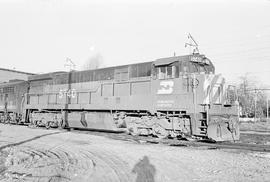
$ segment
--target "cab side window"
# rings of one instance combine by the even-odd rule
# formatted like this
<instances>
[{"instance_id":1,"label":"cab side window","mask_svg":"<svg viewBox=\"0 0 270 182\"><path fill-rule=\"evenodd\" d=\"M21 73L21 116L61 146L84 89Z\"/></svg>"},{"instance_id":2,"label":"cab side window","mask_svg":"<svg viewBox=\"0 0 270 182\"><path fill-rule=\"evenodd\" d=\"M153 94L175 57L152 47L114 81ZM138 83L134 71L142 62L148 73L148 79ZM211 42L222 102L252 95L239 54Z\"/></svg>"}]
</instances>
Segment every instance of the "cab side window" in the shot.
<instances>
[{"instance_id":1,"label":"cab side window","mask_svg":"<svg viewBox=\"0 0 270 182\"><path fill-rule=\"evenodd\" d=\"M172 72L172 66L168 66L167 69L167 78L174 78L174 76Z\"/></svg>"},{"instance_id":2,"label":"cab side window","mask_svg":"<svg viewBox=\"0 0 270 182\"><path fill-rule=\"evenodd\" d=\"M165 79L166 77L166 67L158 67L157 69L158 79Z\"/></svg>"},{"instance_id":3,"label":"cab side window","mask_svg":"<svg viewBox=\"0 0 270 182\"><path fill-rule=\"evenodd\" d=\"M175 78L179 77L179 67L176 65L167 65L165 66L160 66L156 68L157 70L157 78L160 79L168 79Z\"/></svg>"}]
</instances>

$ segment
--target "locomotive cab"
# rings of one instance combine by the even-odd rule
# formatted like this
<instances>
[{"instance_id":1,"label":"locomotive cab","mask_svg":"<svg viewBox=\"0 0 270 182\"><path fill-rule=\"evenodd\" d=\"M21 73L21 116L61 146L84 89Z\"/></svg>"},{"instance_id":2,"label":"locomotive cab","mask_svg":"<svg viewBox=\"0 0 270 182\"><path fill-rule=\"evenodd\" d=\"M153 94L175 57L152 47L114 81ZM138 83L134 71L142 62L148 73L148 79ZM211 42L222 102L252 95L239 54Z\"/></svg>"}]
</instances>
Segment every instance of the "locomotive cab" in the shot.
<instances>
[{"instance_id":1,"label":"locomotive cab","mask_svg":"<svg viewBox=\"0 0 270 182\"><path fill-rule=\"evenodd\" d=\"M167 113L171 111L172 113L177 112L182 113L180 117L188 118L190 122L189 125L189 133L196 136L207 137L217 141L232 140L239 140L239 133L237 113L237 106L235 103L235 94L231 86L227 88L225 84L225 79L220 74L216 75L215 72L215 68L211 61L203 55L195 54L186 56L165 58L159 59L153 62L153 89L156 94L154 98L155 108L157 112Z\"/></svg>"},{"instance_id":2,"label":"locomotive cab","mask_svg":"<svg viewBox=\"0 0 270 182\"><path fill-rule=\"evenodd\" d=\"M213 74L215 73L215 69L211 61L203 55L199 55L195 54L196 55L190 55L182 57L178 57L162 58L157 60L153 63L154 67L153 73L153 77L162 80L160 79L165 79L178 78L180 74L181 75L190 74Z\"/></svg>"}]
</instances>

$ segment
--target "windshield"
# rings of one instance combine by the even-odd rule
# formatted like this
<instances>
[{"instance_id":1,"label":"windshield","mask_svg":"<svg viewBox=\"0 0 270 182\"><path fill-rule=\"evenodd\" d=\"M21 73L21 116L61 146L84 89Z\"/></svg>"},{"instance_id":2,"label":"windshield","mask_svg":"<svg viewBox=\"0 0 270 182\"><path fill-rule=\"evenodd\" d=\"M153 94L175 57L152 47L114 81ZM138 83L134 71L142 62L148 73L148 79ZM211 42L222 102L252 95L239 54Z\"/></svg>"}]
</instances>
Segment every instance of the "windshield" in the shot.
<instances>
[{"instance_id":1,"label":"windshield","mask_svg":"<svg viewBox=\"0 0 270 182\"><path fill-rule=\"evenodd\" d=\"M206 73L208 74L212 72L213 74L214 72L213 67L210 65L203 64L191 62L190 67L190 72L193 73Z\"/></svg>"},{"instance_id":2,"label":"windshield","mask_svg":"<svg viewBox=\"0 0 270 182\"><path fill-rule=\"evenodd\" d=\"M213 65L210 60L205 57L193 56L191 56L189 60L182 63L182 70L183 72L194 73L203 73L208 74L213 73L214 75L215 69Z\"/></svg>"}]
</instances>

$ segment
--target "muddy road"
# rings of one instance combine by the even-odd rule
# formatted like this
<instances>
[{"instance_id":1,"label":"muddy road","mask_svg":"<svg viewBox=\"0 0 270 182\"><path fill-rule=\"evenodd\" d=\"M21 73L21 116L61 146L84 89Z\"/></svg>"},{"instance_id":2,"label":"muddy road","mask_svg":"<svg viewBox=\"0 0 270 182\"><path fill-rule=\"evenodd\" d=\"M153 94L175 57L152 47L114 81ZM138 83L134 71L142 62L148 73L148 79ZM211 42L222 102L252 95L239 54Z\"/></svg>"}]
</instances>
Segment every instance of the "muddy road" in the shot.
<instances>
[{"instance_id":1,"label":"muddy road","mask_svg":"<svg viewBox=\"0 0 270 182\"><path fill-rule=\"evenodd\" d=\"M109 181L124 182L142 182L146 181L151 182L178 181L269 181L270 177L270 153L266 153L237 150L219 149L211 149L204 147L174 147L161 144L141 143L130 140L126 141L95 135L90 132L85 133L73 132L68 132L64 130L55 130L33 129L22 126L4 125L0 123L0 181L38 181L42 182L53 181L92 181L105 182Z\"/></svg>"}]
</instances>

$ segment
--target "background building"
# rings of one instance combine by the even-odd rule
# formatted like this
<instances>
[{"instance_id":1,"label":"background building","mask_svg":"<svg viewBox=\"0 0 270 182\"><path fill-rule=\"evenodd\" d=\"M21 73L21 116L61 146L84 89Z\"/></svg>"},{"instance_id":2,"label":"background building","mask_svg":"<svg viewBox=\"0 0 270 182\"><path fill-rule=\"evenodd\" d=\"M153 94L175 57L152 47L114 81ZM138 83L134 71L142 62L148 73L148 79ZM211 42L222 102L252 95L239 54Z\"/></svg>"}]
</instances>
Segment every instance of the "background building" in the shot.
<instances>
[{"instance_id":1,"label":"background building","mask_svg":"<svg viewBox=\"0 0 270 182\"><path fill-rule=\"evenodd\" d=\"M28 76L33 75L34 75L33 73L21 72L22 71L13 70L2 68L0 68L0 83L4 82L8 82L10 80L16 79L23 80L27 80Z\"/></svg>"}]
</instances>

